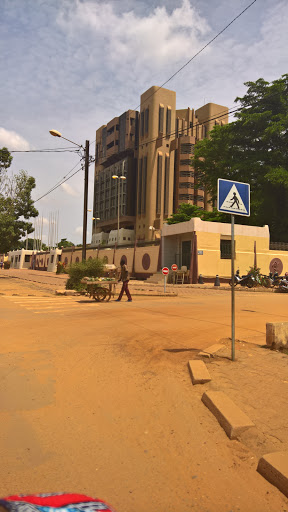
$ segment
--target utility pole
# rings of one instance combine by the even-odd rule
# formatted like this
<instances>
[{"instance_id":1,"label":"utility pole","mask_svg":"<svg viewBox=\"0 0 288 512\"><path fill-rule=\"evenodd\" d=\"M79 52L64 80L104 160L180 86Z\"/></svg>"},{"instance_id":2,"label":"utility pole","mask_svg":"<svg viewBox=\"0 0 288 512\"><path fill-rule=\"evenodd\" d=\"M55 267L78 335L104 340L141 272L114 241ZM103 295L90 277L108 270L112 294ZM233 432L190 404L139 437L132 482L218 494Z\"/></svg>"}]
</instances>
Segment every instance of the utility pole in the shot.
<instances>
[{"instance_id":1,"label":"utility pole","mask_svg":"<svg viewBox=\"0 0 288 512\"><path fill-rule=\"evenodd\" d=\"M84 188L84 202L83 223L83 231L82 252L82 261L86 260L86 251L87 229L87 217L88 195L88 189L89 167L89 140L86 140L85 151L85 167Z\"/></svg>"}]
</instances>

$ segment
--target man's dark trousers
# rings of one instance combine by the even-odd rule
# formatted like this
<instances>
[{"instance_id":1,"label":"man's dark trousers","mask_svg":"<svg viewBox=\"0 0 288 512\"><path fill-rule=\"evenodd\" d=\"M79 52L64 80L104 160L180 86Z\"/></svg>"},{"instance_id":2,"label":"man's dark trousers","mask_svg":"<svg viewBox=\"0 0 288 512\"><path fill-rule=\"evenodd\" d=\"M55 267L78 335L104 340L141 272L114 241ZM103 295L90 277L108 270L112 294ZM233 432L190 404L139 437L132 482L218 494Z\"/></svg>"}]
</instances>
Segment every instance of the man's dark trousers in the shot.
<instances>
[{"instance_id":1,"label":"man's dark trousers","mask_svg":"<svg viewBox=\"0 0 288 512\"><path fill-rule=\"evenodd\" d=\"M122 288L119 295L118 300L121 300L124 292L125 292L128 298L128 300L132 300L131 294L130 294L128 286L129 281L124 281L122 285Z\"/></svg>"}]
</instances>

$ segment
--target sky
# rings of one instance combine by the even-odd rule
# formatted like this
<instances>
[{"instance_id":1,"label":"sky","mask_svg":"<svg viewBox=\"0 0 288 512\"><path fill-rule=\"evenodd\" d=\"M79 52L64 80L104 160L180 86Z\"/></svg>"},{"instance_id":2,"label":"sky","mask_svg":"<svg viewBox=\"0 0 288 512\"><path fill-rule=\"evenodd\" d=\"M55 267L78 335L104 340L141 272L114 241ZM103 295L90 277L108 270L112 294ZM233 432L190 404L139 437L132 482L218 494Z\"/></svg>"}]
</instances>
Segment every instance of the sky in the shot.
<instances>
[{"instance_id":1,"label":"sky","mask_svg":"<svg viewBox=\"0 0 288 512\"><path fill-rule=\"evenodd\" d=\"M11 151L68 148L67 152L14 152L10 173L24 169L37 180L33 198L40 215L45 218L43 239L47 241L49 216L59 214L59 238L66 238L77 244L82 241L84 174L82 170L53 192L38 200L74 168L74 172L80 168L80 154L74 151L77 147L62 139L50 136L49 129L57 129L65 137L84 147L86 139L90 141L90 154L95 155L95 141L97 129L125 111L139 106L140 95L153 85L161 85L248 5L253 0L18 0L1 0L0 39L0 68L2 72L0 83L0 147L5 146ZM261 77L270 82L288 72L288 0L258 0L206 49L164 87L176 91L177 108L198 108L209 101L233 108L235 97L245 94L244 82L256 80ZM93 209L93 192L94 170L92 163L89 170L89 209ZM91 240L92 213L88 211L88 227L87 242Z\"/></svg>"}]
</instances>

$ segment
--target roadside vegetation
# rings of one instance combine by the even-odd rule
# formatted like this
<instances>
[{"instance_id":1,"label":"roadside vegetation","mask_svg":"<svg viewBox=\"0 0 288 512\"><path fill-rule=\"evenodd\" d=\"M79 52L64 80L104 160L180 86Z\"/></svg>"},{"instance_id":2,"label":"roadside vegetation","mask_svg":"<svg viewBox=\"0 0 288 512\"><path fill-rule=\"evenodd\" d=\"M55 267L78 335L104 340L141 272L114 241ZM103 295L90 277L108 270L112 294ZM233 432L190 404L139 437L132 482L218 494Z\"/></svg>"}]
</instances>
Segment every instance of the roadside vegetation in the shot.
<instances>
[{"instance_id":1,"label":"roadside vegetation","mask_svg":"<svg viewBox=\"0 0 288 512\"><path fill-rule=\"evenodd\" d=\"M82 284L81 281L84 277L100 277L103 275L104 265L104 260L96 258L95 259L87 260L82 262L74 263L65 268L69 276L69 277L66 283L66 289L71 289L81 291L85 288L85 284Z\"/></svg>"},{"instance_id":2,"label":"roadside vegetation","mask_svg":"<svg viewBox=\"0 0 288 512\"><path fill-rule=\"evenodd\" d=\"M35 188L35 179L28 175L27 171L21 170L14 175L9 173L9 169L12 163L12 156L5 146L0 151L0 253L6 253L11 250L20 248L20 239L33 232L33 226L29 219L38 216L38 212L31 197L32 190Z\"/></svg>"}]
</instances>

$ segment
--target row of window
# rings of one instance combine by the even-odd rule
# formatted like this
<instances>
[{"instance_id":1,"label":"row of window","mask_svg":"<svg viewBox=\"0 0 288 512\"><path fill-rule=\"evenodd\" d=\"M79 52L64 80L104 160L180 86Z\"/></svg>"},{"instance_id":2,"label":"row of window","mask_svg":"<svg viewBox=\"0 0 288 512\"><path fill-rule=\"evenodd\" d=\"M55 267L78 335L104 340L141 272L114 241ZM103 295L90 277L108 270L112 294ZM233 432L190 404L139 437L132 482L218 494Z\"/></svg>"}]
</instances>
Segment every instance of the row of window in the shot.
<instances>
[{"instance_id":1,"label":"row of window","mask_svg":"<svg viewBox=\"0 0 288 512\"><path fill-rule=\"evenodd\" d=\"M184 143L180 144L180 153L183 154L193 154L194 152L194 144L190 143ZM188 166L191 163L190 160Z\"/></svg>"},{"instance_id":2,"label":"row of window","mask_svg":"<svg viewBox=\"0 0 288 512\"><path fill-rule=\"evenodd\" d=\"M187 171L180 171L180 177L194 177L194 171L190 171L191 170Z\"/></svg>"},{"instance_id":3,"label":"row of window","mask_svg":"<svg viewBox=\"0 0 288 512\"><path fill-rule=\"evenodd\" d=\"M196 195L196 196L193 194L189 194L190 193L186 194L178 194L180 195L178 197L179 201L189 200L191 201L196 200L200 202L204 202L204 197L200 195Z\"/></svg>"}]
</instances>

